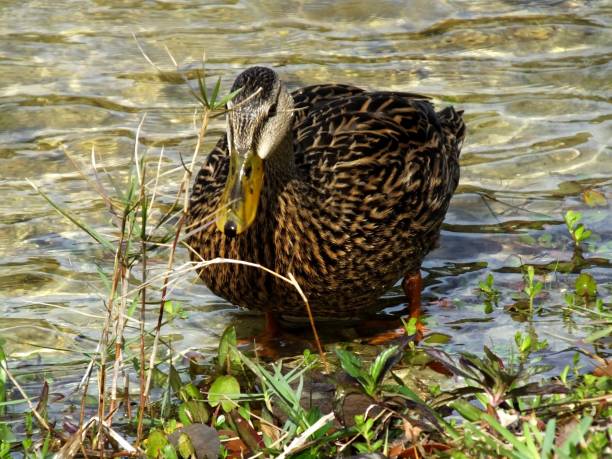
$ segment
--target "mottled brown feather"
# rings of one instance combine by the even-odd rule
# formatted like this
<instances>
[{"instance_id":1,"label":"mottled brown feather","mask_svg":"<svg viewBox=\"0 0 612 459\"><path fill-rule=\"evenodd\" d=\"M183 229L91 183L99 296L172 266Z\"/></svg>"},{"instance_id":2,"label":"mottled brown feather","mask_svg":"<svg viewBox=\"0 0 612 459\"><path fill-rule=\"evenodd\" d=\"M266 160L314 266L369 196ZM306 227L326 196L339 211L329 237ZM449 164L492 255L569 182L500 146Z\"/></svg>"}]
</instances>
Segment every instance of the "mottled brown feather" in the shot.
<instances>
[{"instance_id":1,"label":"mottled brown feather","mask_svg":"<svg viewBox=\"0 0 612 459\"><path fill-rule=\"evenodd\" d=\"M405 274L418 271L425 256L437 243L440 227L459 179L459 153L466 130L460 113L449 107L437 113L425 96L394 92L369 92L348 85L319 85L300 89L292 93L296 109L293 121L293 143L297 177L279 187L266 183L255 222L246 232L233 239L228 238L216 228L213 221L228 172L228 153L225 135L204 161L193 185L189 218L189 231L201 227L188 241L198 255L191 255L194 261L223 257L258 263L282 274L292 273L304 291L316 316L344 317L376 310L378 298ZM220 264L201 269L199 275L212 292L241 307L298 316L306 315L303 302L292 286L259 269L233 264Z\"/></svg>"}]
</instances>

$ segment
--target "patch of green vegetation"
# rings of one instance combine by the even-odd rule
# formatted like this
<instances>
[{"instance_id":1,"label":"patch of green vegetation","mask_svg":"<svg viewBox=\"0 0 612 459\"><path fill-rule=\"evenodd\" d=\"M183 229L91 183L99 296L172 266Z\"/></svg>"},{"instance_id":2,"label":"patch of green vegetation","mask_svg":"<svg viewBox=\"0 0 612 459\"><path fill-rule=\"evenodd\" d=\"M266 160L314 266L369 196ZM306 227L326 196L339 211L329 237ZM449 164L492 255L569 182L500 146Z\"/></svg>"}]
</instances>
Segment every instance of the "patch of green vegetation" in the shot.
<instances>
[{"instance_id":1,"label":"patch of green vegetation","mask_svg":"<svg viewBox=\"0 0 612 459\"><path fill-rule=\"evenodd\" d=\"M581 213L576 211L568 210L565 215L564 218L567 228L572 238L577 246L591 237L593 231L586 229L583 223L581 223L583 217Z\"/></svg>"},{"instance_id":2,"label":"patch of green vegetation","mask_svg":"<svg viewBox=\"0 0 612 459\"><path fill-rule=\"evenodd\" d=\"M489 273L484 281L479 281L479 292L484 298L484 312L489 315L493 310L495 306L497 306L500 295L500 291L494 287L494 277L492 273Z\"/></svg>"}]
</instances>

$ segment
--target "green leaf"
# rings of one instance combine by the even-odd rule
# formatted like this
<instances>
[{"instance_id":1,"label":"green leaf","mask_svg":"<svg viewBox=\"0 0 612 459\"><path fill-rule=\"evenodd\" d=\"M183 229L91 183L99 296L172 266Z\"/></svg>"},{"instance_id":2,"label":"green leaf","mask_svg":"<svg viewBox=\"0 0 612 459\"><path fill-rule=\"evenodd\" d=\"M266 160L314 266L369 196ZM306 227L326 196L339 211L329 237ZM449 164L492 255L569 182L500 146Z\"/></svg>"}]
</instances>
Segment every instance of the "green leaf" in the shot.
<instances>
[{"instance_id":1,"label":"green leaf","mask_svg":"<svg viewBox=\"0 0 612 459\"><path fill-rule=\"evenodd\" d=\"M584 436L587 432L594 418L587 416L585 416L576 427L572 430L570 434L562 445L558 452L559 456L564 457L572 457L571 450L574 446L578 444L583 440Z\"/></svg>"},{"instance_id":2,"label":"green leaf","mask_svg":"<svg viewBox=\"0 0 612 459\"><path fill-rule=\"evenodd\" d=\"M245 366L254 373L261 382L263 386L263 390L264 400L268 409L271 409L270 400L272 394L278 398L275 401L280 409L289 417L292 423L304 430L310 427L311 423L308 422L307 411L300 405L301 393L301 388L303 385L303 376L318 360L310 358L308 362L303 362L284 375L281 362L272 365L273 373L269 371L262 365L253 361L236 349L235 351ZM298 385L297 389L290 384L298 379Z\"/></svg>"},{"instance_id":3,"label":"green leaf","mask_svg":"<svg viewBox=\"0 0 612 459\"><path fill-rule=\"evenodd\" d=\"M240 364L240 358L235 354L234 349L236 348L237 342L235 327L229 325L224 331L219 342L218 353L218 371L225 372L233 363Z\"/></svg>"},{"instance_id":4,"label":"green leaf","mask_svg":"<svg viewBox=\"0 0 612 459\"><path fill-rule=\"evenodd\" d=\"M597 292L597 283L591 275L587 273L581 273L576 280L575 284L575 288L576 292L579 296L588 297L592 297L596 296Z\"/></svg>"},{"instance_id":5,"label":"green leaf","mask_svg":"<svg viewBox=\"0 0 612 459\"><path fill-rule=\"evenodd\" d=\"M195 457L196 453L193 445L189 436L185 433L181 433L178 439L177 444L177 448L179 453L183 459L188 459L192 457Z\"/></svg>"},{"instance_id":6,"label":"green leaf","mask_svg":"<svg viewBox=\"0 0 612 459\"><path fill-rule=\"evenodd\" d=\"M367 379L367 375L363 369L361 360L353 353L349 351L342 349L336 349L336 353L340 360L341 367L351 376L356 379Z\"/></svg>"},{"instance_id":7,"label":"green leaf","mask_svg":"<svg viewBox=\"0 0 612 459\"><path fill-rule=\"evenodd\" d=\"M597 331L591 334L587 337L586 336L585 341L591 343L596 341L602 338L611 336L612 334L612 326Z\"/></svg>"},{"instance_id":8,"label":"green leaf","mask_svg":"<svg viewBox=\"0 0 612 459\"><path fill-rule=\"evenodd\" d=\"M528 450L532 454L529 456L535 459L539 459L538 449L535 444L534 437L539 434L539 432L536 427L532 432L529 422L523 422L523 433L524 441Z\"/></svg>"},{"instance_id":9,"label":"green leaf","mask_svg":"<svg viewBox=\"0 0 612 459\"><path fill-rule=\"evenodd\" d=\"M190 400L190 401L185 402L179 406L178 413L179 419L184 425L188 425L194 423L201 423L203 424L207 422L209 418L209 414L207 409L203 401Z\"/></svg>"},{"instance_id":10,"label":"green leaf","mask_svg":"<svg viewBox=\"0 0 612 459\"><path fill-rule=\"evenodd\" d=\"M554 445L555 437L556 421L553 417L547 423L543 441L541 449L541 457L546 458L550 457Z\"/></svg>"},{"instance_id":11,"label":"green leaf","mask_svg":"<svg viewBox=\"0 0 612 459\"><path fill-rule=\"evenodd\" d=\"M484 413L480 410L470 403L463 399L458 399L449 404L452 409L456 410L461 416L469 421L474 422L479 421Z\"/></svg>"},{"instance_id":12,"label":"green leaf","mask_svg":"<svg viewBox=\"0 0 612 459\"><path fill-rule=\"evenodd\" d=\"M529 265L528 267L527 265L527 276L529 281L529 285L533 283L535 271L533 266Z\"/></svg>"},{"instance_id":13,"label":"green leaf","mask_svg":"<svg viewBox=\"0 0 612 459\"><path fill-rule=\"evenodd\" d=\"M209 108L210 106L206 88L205 77L203 74L202 75L198 69L197 75L198 77L197 79L200 91L201 100L203 101L205 106Z\"/></svg>"},{"instance_id":14,"label":"green leaf","mask_svg":"<svg viewBox=\"0 0 612 459\"><path fill-rule=\"evenodd\" d=\"M407 336L411 336L416 334L417 332L417 318L415 317L411 317L407 322L403 320L405 319L401 319Z\"/></svg>"},{"instance_id":15,"label":"green leaf","mask_svg":"<svg viewBox=\"0 0 612 459\"><path fill-rule=\"evenodd\" d=\"M582 218L582 214L578 212L570 210L568 210L565 215L564 218L567 226L570 233L573 233L575 226Z\"/></svg>"},{"instance_id":16,"label":"green leaf","mask_svg":"<svg viewBox=\"0 0 612 459\"><path fill-rule=\"evenodd\" d=\"M523 442L523 440L517 437L507 429L500 424L494 417L488 414L482 413L482 419L484 420L498 432L507 442L511 444L516 451L520 453L523 457L527 458L531 458L532 456L529 449Z\"/></svg>"},{"instance_id":17,"label":"green leaf","mask_svg":"<svg viewBox=\"0 0 612 459\"><path fill-rule=\"evenodd\" d=\"M3 348L6 342L6 341L4 338L0 337L0 362L2 362L6 360L6 356Z\"/></svg>"},{"instance_id":18,"label":"green leaf","mask_svg":"<svg viewBox=\"0 0 612 459\"><path fill-rule=\"evenodd\" d=\"M236 404L234 401L238 399L240 395L240 386L238 380L234 377L230 375L222 375L217 378L210 387L208 400L211 406L216 407L220 402L224 412L229 412Z\"/></svg>"},{"instance_id":19,"label":"green leaf","mask_svg":"<svg viewBox=\"0 0 612 459\"><path fill-rule=\"evenodd\" d=\"M162 455L163 459L178 459L177 453L176 450L173 445L168 443L162 449Z\"/></svg>"},{"instance_id":20,"label":"green leaf","mask_svg":"<svg viewBox=\"0 0 612 459\"><path fill-rule=\"evenodd\" d=\"M0 422L0 441L4 442L9 443L9 444L17 441L17 440L11 429L9 425L4 422Z\"/></svg>"},{"instance_id":21,"label":"green leaf","mask_svg":"<svg viewBox=\"0 0 612 459\"><path fill-rule=\"evenodd\" d=\"M225 106L228 102L234 98L242 89L243 88L240 88L236 90L232 92L231 92L221 99L217 105L219 107Z\"/></svg>"},{"instance_id":22,"label":"green leaf","mask_svg":"<svg viewBox=\"0 0 612 459\"><path fill-rule=\"evenodd\" d=\"M169 381L168 381L171 388L176 395L179 395L182 387L182 382L179 374L175 367L171 363L169 370Z\"/></svg>"},{"instance_id":23,"label":"green leaf","mask_svg":"<svg viewBox=\"0 0 612 459\"><path fill-rule=\"evenodd\" d=\"M84 231L100 244L107 250L114 254L115 252L115 248L113 244L90 226L74 217L70 212L55 202L32 182L27 180L34 189L37 192L60 214Z\"/></svg>"},{"instance_id":24,"label":"green leaf","mask_svg":"<svg viewBox=\"0 0 612 459\"><path fill-rule=\"evenodd\" d=\"M0 441L0 458L10 458L9 454L11 449L11 444L4 441Z\"/></svg>"},{"instance_id":25,"label":"green leaf","mask_svg":"<svg viewBox=\"0 0 612 459\"><path fill-rule=\"evenodd\" d=\"M192 383L189 383L181 387L179 394L179 398L184 401L191 400L197 400L201 399L201 394L198 388Z\"/></svg>"},{"instance_id":26,"label":"green leaf","mask_svg":"<svg viewBox=\"0 0 612 459\"><path fill-rule=\"evenodd\" d=\"M369 373L371 378L376 385L381 381L384 376L385 371L388 370L387 363L398 351L398 346L394 345L384 350L376 357L374 361L371 365L369 369Z\"/></svg>"},{"instance_id":27,"label":"green leaf","mask_svg":"<svg viewBox=\"0 0 612 459\"><path fill-rule=\"evenodd\" d=\"M168 440L165 434L159 430L155 429L150 432L148 437L146 441L146 453L147 457L151 458L155 458L159 457L161 453L165 446L169 444Z\"/></svg>"},{"instance_id":28,"label":"green leaf","mask_svg":"<svg viewBox=\"0 0 612 459\"><path fill-rule=\"evenodd\" d=\"M218 77L217 81L213 89L213 91L210 97L210 101L211 105L212 108L216 108L217 104L216 105L216 100L220 89L221 81L221 77Z\"/></svg>"}]
</instances>

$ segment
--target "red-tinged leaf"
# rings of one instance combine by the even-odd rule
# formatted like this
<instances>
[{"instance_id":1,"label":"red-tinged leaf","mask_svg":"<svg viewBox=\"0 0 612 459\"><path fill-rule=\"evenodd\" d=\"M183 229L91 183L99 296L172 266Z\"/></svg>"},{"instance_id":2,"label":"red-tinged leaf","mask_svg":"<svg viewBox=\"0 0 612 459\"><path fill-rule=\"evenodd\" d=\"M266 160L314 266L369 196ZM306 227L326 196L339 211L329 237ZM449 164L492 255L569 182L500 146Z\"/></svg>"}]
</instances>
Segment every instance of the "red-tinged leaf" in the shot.
<instances>
[{"instance_id":1,"label":"red-tinged leaf","mask_svg":"<svg viewBox=\"0 0 612 459\"><path fill-rule=\"evenodd\" d=\"M438 361L431 361L426 364L428 368L438 373L446 376L451 377L453 376L453 372L448 369L442 362Z\"/></svg>"},{"instance_id":2,"label":"red-tinged leaf","mask_svg":"<svg viewBox=\"0 0 612 459\"><path fill-rule=\"evenodd\" d=\"M249 448L254 451L265 448L264 440L250 424L250 423L239 414L237 410L233 410L229 413L234 423L239 435Z\"/></svg>"},{"instance_id":3,"label":"red-tinged leaf","mask_svg":"<svg viewBox=\"0 0 612 459\"><path fill-rule=\"evenodd\" d=\"M225 448L229 453L228 458L242 458L247 456L249 449L245 443L239 437L237 433L233 431L224 429L219 431L219 435L226 436L230 439L228 440L224 440L223 444Z\"/></svg>"}]
</instances>

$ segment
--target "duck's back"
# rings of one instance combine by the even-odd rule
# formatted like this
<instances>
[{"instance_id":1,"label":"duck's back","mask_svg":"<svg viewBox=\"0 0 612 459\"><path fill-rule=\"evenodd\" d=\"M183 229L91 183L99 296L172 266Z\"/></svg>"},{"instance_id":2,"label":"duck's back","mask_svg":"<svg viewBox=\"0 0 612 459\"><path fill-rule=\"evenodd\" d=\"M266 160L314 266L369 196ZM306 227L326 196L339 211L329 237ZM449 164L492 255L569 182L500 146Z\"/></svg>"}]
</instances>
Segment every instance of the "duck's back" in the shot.
<instances>
[{"instance_id":1,"label":"duck's back","mask_svg":"<svg viewBox=\"0 0 612 459\"><path fill-rule=\"evenodd\" d=\"M392 232L404 231L407 236L424 231L437 233L459 179L459 154L465 131L465 127L460 114L449 106L437 114L427 98L416 94L392 92L367 92L355 87L343 85L325 85L304 88L294 93L297 111L294 127L294 143L295 161L302 176L325 201L326 206L344 208L335 217L351 220L350 228L362 233L362 224L388 234L381 239L391 241L397 237ZM430 244L424 243L423 252L429 251L437 238L427 233Z\"/></svg>"}]
</instances>

